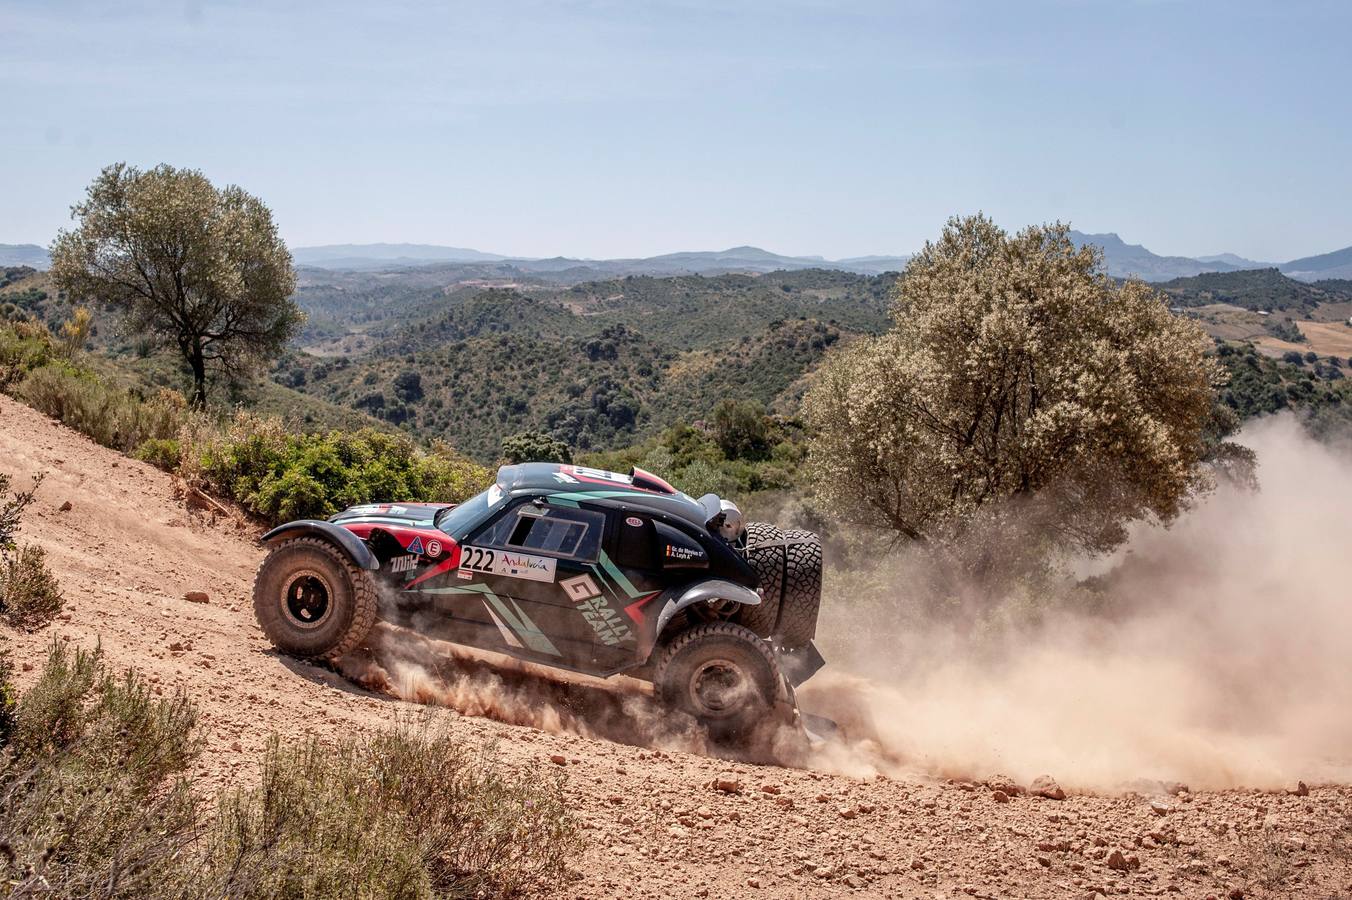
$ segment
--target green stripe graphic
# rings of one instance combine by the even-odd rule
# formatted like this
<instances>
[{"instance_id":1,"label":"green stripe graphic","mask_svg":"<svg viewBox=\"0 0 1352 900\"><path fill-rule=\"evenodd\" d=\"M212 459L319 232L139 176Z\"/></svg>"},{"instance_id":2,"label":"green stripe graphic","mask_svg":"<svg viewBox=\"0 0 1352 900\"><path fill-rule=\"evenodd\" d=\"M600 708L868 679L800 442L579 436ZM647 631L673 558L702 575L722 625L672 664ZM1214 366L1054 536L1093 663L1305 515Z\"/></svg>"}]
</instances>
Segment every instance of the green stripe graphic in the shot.
<instances>
[{"instance_id":1,"label":"green stripe graphic","mask_svg":"<svg viewBox=\"0 0 1352 900\"><path fill-rule=\"evenodd\" d=\"M513 597L500 598L485 584L472 584L463 586L455 586L427 589L419 592L427 594L479 594L490 604L492 608L515 634L525 643L527 647L535 652L558 656L563 655L549 639L529 618Z\"/></svg>"}]
</instances>

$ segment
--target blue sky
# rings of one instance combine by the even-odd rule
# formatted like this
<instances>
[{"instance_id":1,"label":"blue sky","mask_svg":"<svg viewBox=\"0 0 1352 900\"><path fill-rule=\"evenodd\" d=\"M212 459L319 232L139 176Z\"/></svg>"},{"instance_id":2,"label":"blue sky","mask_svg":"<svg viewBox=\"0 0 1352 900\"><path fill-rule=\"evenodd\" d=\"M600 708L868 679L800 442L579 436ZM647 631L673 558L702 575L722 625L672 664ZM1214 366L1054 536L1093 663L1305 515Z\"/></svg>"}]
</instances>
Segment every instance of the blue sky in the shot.
<instances>
[{"instance_id":1,"label":"blue sky","mask_svg":"<svg viewBox=\"0 0 1352 900\"><path fill-rule=\"evenodd\" d=\"M268 201L291 244L397 241L449 244L511 254L610 257L753 244L784 253L842 256L913 251L955 214L984 210L1007 228L1060 218L1085 231L1113 230L1160 253L1193 255L1228 251L1278 261L1352 245L1352 4L1344 2L832 2L825 0L483 3L90 2L0 0L0 242L48 242L97 170L113 161L198 167L216 181L237 183Z\"/></svg>"}]
</instances>

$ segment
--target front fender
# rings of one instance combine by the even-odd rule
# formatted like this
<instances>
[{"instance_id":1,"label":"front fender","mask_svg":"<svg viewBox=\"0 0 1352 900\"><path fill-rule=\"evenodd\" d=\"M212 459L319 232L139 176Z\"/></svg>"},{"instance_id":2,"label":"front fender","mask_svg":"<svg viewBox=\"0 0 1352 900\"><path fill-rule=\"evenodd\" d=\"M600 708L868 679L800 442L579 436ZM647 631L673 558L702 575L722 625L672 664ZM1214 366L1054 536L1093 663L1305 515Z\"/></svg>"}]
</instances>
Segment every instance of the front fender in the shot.
<instances>
[{"instance_id":1,"label":"front fender","mask_svg":"<svg viewBox=\"0 0 1352 900\"><path fill-rule=\"evenodd\" d=\"M260 538L260 543L266 546L274 546L286 540L304 536L315 536L324 538L336 544L345 551L351 560L362 569L378 570L381 563L364 541L346 529L327 521L307 519L290 522L272 529Z\"/></svg>"},{"instance_id":2,"label":"front fender","mask_svg":"<svg viewBox=\"0 0 1352 900\"><path fill-rule=\"evenodd\" d=\"M762 600L758 593L744 586L723 579L710 579L692 584L676 591L668 598L657 618L654 634L659 636L671 619L680 612L693 604L713 599L728 600L747 605L758 605Z\"/></svg>"}]
</instances>

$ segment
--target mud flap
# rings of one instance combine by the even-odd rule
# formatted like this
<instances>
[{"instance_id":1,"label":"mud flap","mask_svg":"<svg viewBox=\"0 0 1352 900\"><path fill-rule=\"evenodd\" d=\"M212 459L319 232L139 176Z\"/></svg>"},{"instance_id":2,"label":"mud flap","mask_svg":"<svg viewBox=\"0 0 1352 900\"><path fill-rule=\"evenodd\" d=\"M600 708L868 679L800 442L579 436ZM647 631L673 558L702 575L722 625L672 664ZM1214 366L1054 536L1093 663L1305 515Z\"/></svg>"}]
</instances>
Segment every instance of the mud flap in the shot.
<instances>
[{"instance_id":1,"label":"mud flap","mask_svg":"<svg viewBox=\"0 0 1352 900\"><path fill-rule=\"evenodd\" d=\"M810 641L794 650L775 649L780 668L789 684L794 687L801 685L824 666L825 661L815 646L814 642Z\"/></svg>"}]
</instances>

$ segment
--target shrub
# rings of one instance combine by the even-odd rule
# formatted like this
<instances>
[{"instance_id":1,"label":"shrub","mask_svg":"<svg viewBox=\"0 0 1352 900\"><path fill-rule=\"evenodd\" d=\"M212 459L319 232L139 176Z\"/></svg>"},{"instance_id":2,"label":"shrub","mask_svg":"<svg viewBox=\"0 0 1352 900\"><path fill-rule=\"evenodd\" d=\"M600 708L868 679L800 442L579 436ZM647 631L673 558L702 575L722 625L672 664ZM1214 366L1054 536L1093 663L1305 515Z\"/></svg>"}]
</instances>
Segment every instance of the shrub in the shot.
<instances>
[{"instance_id":1,"label":"shrub","mask_svg":"<svg viewBox=\"0 0 1352 900\"><path fill-rule=\"evenodd\" d=\"M186 776L201 750L197 709L183 694L157 699L139 676L109 674L97 650L89 652L54 643L39 679L15 706L0 706L0 842L0 873L9 895L136 897L331 898L508 897L556 886L583 847L561 791L561 778L505 771L491 755L471 752L438 727L404 725L387 734L326 745L312 739L288 749L274 737L266 754L260 786L225 796L212 816ZM0 698L6 696L6 660L0 655Z\"/></svg>"},{"instance_id":2,"label":"shrub","mask_svg":"<svg viewBox=\"0 0 1352 900\"><path fill-rule=\"evenodd\" d=\"M0 552L0 616L10 625L20 628L37 628L49 622L61 611L63 600L58 581L46 566L45 549L37 545L27 545L15 550Z\"/></svg>"},{"instance_id":3,"label":"shrub","mask_svg":"<svg viewBox=\"0 0 1352 900\"><path fill-rule=\"evenodd\" d=\"M381 500L419 499L462 501L490 483L492 473L439 443L427 451L420 450L408 436L387 434L370 429L351 432L292 434L278 421L241 412L224 431L201 429L185 431L182 474L241 503L253 513L273 523L307 517L324 517L353 504Z\"/></svg>"},{"instance_id":4,"label":"shrub","mask_svg":"<svg viewBox=\"0 0 1352 900\"><path fill-rule=\"evenodd\" d=\"M199 806L182 774L198 753L195 709L182 695L166 700L154 698L144 681L130 674L117 678L104 669L98 651L72 650L55 641L37 683L20 699L0 775L0 839L9 850L0 860L7 887L16 897L39 893L55 896L144 896L182 894L187 885L181 855L196 833Z\"/></svg>"},{"instance_id":5,"label":"shrub","mask_svg":"<svg viewBox=\"0 0 1352 900\"><path fill-rule=\"evenodd\" d=\"M725 399L717 404L712 415L713 436L728 459L745 458L759 460L769 456L769 425L764 407L756 402Z\"/></svg>"},{"instance_id":6,"label":"shrub","mask_svg":"<svg viewBox=\"0 0 1352 900\"><path fill-rule=\"evenodd\" d=\"M41 481L41 476L35 479L29 490L10 493L11 477L0 472L0 552L15 549L15 537L20 527L23 512L33 502L35 490Z\"/></svg>"},{"instance_id":7,"label":"shrub","mask_svg":"<svg viewBox=\"0 0 1352 900\"><path fill-rule=\"evenodd\" d=\"M45 365L52 360L55 354L53 342L44 329L21 323L0 327L0 391L8 393L32 370Z\"/></svg>"},{"instance_id":8,"label":"shrub","mask_svg":"<svg viewBox=\"0 0 1352 900\"><path fill-rule=\"evenodd\" d=\"M45 550L37 545L18 546L15 537L20 527L22 513L32 502L41 477L35 478L30 490L10 493L11 478L0 473L0 616L14 627L27 628L37 627L51 620L60 610L63 602L56 579L45 566Z\"/></svg>"},{"instance_id":9,"label":"shrub","mask_svg":"<svg viewBox=\"0 0 1352 900\"><path fill-rule=\"evenodd\" d=\"M392 383L396 397L405 402L415 402L423 398L424 394L420 375L417 371L407 370L397 375Z\"/></svg>"},{"instance_id":10,"label":"shrub","mask_svg":"<svg viewBox=\"0 0 1352 900\"><path fill-rule=\"evenodd\" d=\"M329 897L513 896L554 886L566 873L566 864L582 847L557 780L503 773L494 757L472 754L442 729L404 725L384 735L327 746L315 740L288 749L274 742L266 755L260 787L236 793L223 803L207 849L208 870L201 878L209 893L241 898L284 896Z\"/></svg>"},{"instance_id":11,"label":"shrub","mask_svg":"<svg viewBox=\"0 0 1352 900\"><path fill-rule=\"evenodd\" d=\"M56 364L49 364L31 371L16 391L25 402L42 412L87 435L102 445L125 452L133 451L147 440L173 438L186 420L186 400L177 392L163 389L150 399L142 400L128 391L106 384L91 374Z\"/></svg>"},{"instance_id":12,"label":"shrub","mask_svg":"<svg viewBox=\"0 0 1352 900\"><path fill-rule=\"evenodd\" d=\"M7 745L14 727L17 702L17 693L12 682L13 667L8 648L0 648L0 747Z\"/></svg>"},{"instance_id":13,"label":"shrub","mask_svg":"<svg viewBox=\"0 0 1352 900\"><path fill-rule=\"evenodd\" d=\"M169 438L153 438L144 442L138 447L133 455L138 459L151 464L163 470L170 472L176 471L179 465L181 457L181 444L177 439Z\"/></svg>"},{"instance_id":14,"label":"shrub","mask_svg":"<svg viewBox=\"0 0 1352 900\"><path fill-rule=\"evenodd\" d=\"M66 359L74 359L88 341L92 328L92 316L90 311L87 307L79 306L74 309L71 319L62 324L58 349L61 356Z\"/></svg>"}]
</instances>

